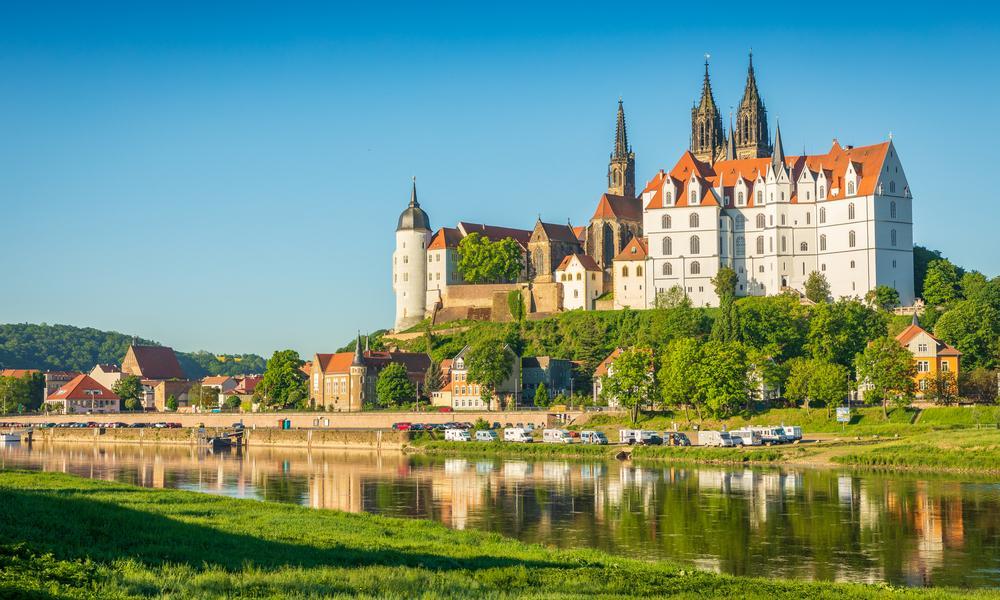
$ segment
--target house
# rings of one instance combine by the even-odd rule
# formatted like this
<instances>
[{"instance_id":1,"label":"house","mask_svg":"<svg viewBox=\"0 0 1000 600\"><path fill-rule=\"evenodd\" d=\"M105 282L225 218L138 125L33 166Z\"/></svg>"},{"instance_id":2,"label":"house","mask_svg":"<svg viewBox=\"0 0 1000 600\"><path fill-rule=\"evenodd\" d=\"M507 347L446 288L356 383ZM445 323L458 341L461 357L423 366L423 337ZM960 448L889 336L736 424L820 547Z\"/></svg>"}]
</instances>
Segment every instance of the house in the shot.
<instances>
[{"instance_id":1,"label":"house","mask_svg":"<svg viewBox=\"0 0 1000 600\"><path fill-rule=\"evenodd\" d=\"M316 354L312 362L309 387L310 401L315 407L338 412L357 412L377 401L376 386L378 376L382 370L392 363L402 364L406 369L408 378L416 389L418 398L423 390L424 378L430 365L430 359L426 354L394 351L362 351L359 337L354 352L345 352L330 354Z\"/></svg>"},{"instance_id":2,"label":"house","mask_svg":"<svg viewBox=\"0 0 1000 600\"><path fill-rule=\"evenodd\" d=\"M44 373L45 379L45 398L56 391L79 375L80 373L73 371L48 371Z\"/></svg>"},{"instance_id":3,"label":"house","mask_svg":"<svg viewBox=\"0 0 1000 600\"><path fill-rule=\"evenodd\" d=\"M453 407L453 382L450 381L440 389L431 393L431 405L437 407Z\"/></svg>"},{"instance_id":4,"label":"house","mask_svg":"<svg viewBox=\"0 0 1000 600\"><path fill-rule=\"evenodd\" d=\"M952 393L957 393L957 380L959 375L961 352L930 334L919 325L918 318L914 312L911 324L899 334L895 338L900 344L908 349L912 355L916 368L914 379L916 386L916 397L923 398L926 394L928 389L932 389L935 380L941 373L950 378L950 385L955 386Z\"/></svg>"},{"instance_id":5,"label":"house","mask_svg":"<svg viewBox=\"0 0 1000 600\"><path fill-rule=\"evenodd\" d=\"M201 381L202 387L212 388L216 390L218 394L218 405L221 407L224 401L232 392L236 388L237 382L235 378L225 375L218 375L216 376L206 376Z\"/></svg>"},{"instance_id":6,"label":"house","mask_svg":"<svg viewBox=\"0 0 1000 600\"><path fill-rule=\"evenodd\" d=\"M596 299L604 293L604 274L600 266L589 256L577 253L564 257L556 269L555 279L562 284L563 295L562 302L563 308L567 310L579 309L588 310L594 310Z\"/></svg>"},{"instance_id":7,"label":"house","mask_svg":"<svg viewBox=\"0 0 1000 600\"><path fill-rule=\"evenodd\" d=\"M628 308L641 309L651 305L655 299L651 299L648 295L650 288L647 283L648 273L644 272L648 255L648 248L645 238L636 237L631 239L622 251L614 257L613 268L613 283L614 309ZM665 269L670 270L669 264Z\"/></svg>"},{"instance_id":8,"label":"house","mask_svg":"<svg viewBox=\"0 0 1000 600\"><path fill-rule=\"evenodd\" d=\"M232 378L236 385L230 390L220 395L220 403L231 397L236 397L240 400L241 404L252 402L257 384L264 378L260 375L239 375Z\"/></svg>"},{"instance_id":9,"label":"house","mask_svg":"<svg viewBox=\"0 0 1000 600\"><path fill-rule=\"evenodd\" d=\"M177 400L179 405L186 405L189 391L194 382L188 380L177 359L175 352L170 347L130 344L122 363L121 370L123 375L133 375L141 378L144 390L143 407L147 410L165 410L167 400L171 395Z\"/></svg>"},{"instance_id":10,"label":"house","mask_svg":"<svg viewBox=\"0 0 1000 600\"><path fill-rule=\"evenodd\" d=\"M120 366L112 364L98 364L90 371L89 376L108 389L112 389L123 376Z\"/></svg>"},{"instance_id":11,"label":"house","mask_svg":"<svg viewBox=\"0 0 1000 600\"><path fill-rule=\"evenodd\" d=\"M41 372L35 369L2 369L0 372L0 377L11 377L17 379L19 379Z\"/></svg>"},{"instance_id":12,"label":"house","mask_svg":"<svg viewBox=\"0 0 1000 600\"><path fill-rule=\"evenodd\" d=\"M63 414L86 413L115 413L120 412L120 398L87 374L80 374L48 396L45 403Z\"/></svg>"},{"instance_id":13,"label":"house","mask_svg":"<svg viewBox=\"0 0 1000 600\"><path fill-rule=\"evenodd\" d=\"M493 397L488 404L482 399L482 389L480 384L470 379L466 362L469 346L465 347L454 357L451 372L452 377L451 382L452 408L456 410L499 410L512 403L516 404L520 393L521 369L521 360L506 343L502 350L511 357L512 364L511 373L494 391Z\"/></svg>"},{"instance_id":14,"label":"house","mask_svg":"<svg viewBox=\"0 0 1000 600\"><path fill-rule=\"evenodd\" d=\"M572 394L572 385L573 365L572 361L544 356L537 357L523 357L521 361L522 379L522 399L529 403L533 401L538 386L544 383L549 398L553 398L559 394L568 395Z\"/></svg>"},{"instance_id":15,"label":"house","mask_svg":"<svg viewBox=\"0 0 1000 600\"><path fill-rule=\"evenodd\" d=\"M611 368L614 361L624 350L620 347L614 349L611 354L602 361L595 370L592 379L592 396L594 404L599 404L601 399L601 393L603 389L603 379L611 373ZM608 402L609 408L618 408L617 400L609 397Z\"/></svg>"}]
</instances>

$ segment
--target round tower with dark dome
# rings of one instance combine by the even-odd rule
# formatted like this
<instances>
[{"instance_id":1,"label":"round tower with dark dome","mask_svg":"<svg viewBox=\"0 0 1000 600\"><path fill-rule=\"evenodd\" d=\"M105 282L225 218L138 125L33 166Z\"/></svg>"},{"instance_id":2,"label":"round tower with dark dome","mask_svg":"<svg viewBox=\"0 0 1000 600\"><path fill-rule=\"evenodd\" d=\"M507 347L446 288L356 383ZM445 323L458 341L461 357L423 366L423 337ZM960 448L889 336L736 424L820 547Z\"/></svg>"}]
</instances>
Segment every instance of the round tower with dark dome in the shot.
<instances>
[{"instance_id":1,"label":"round tower with dark dome","mask_svg":"<svg viewBox=\"0 0 1000 600\"><path fill-rule=\"evenodd\" d=\"M429 218L418 202L414 177L409 205L399 216L396 232L396 246L393 256L393 288L396 299L395 331L400 331L410 327L422 320L426 313L427 283L427 248L431 235Z\"/></svg>"}]
</instances>

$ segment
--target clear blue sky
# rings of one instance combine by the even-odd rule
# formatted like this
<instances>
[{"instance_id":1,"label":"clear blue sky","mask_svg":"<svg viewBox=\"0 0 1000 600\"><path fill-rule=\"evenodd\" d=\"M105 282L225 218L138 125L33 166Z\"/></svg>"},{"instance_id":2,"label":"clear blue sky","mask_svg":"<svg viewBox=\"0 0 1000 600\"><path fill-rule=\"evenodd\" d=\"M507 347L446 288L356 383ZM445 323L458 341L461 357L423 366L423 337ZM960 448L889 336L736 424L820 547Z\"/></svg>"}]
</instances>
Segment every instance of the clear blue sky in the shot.
<instances>
[{"instance_id":1,"label":"clear blue sky","mask_svg":"<svg viewBox=\"0 0 1000 600\"><path fill-rule=\"evenodd\" d=\"M140 334L184 350L262 353L289 346L305 354L333 350L354 332L392 325L390 266L395 221L408 199L410 175L417 175L420 196L435 228L464 220L528 228L538 212L549 221L584 224L604 187L617 98L623 95L641 183L673 163L688 143L690 106L699 94L704 53L711 53L715 98L725 108L738 103L744 81L747 49L753 47L759 84L772 120L779 117L787 152L826 152L833 138L856 145L878 142L893 133L915 197L915 240L992 276L1000 272L997 237L1000 203L993 195L1000 130L998 119L1000 34L996 9L960 5L822 4L819 10L792 4L714 4L708 13L691 4L616 2L447 5L351 3L339 6L281 3L66 3L4 3L0 10L0 246L4 275L0 293L0 322L68 323Z\"/></svg>"}]
</instances>

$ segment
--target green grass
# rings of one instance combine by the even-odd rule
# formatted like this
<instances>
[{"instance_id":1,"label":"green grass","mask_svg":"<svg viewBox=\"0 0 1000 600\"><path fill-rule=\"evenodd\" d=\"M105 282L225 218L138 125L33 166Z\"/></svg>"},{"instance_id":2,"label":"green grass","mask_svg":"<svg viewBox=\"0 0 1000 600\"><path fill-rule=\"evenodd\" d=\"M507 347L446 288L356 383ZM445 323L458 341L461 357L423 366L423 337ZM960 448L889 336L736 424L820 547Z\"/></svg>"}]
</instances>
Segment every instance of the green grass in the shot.
<instances>
[{"instance_id":1,"label":"green grass","mask_svg":"<svg viewBox=\"0 0 1000 600\"><path fill-rule=\"evenodd\" d=\"M590 550L558 550L522 543L493 534L450 530L432 522L350 514L171 490L153 490L50 473L0 471L0 598L304 598L337 597L399 598L571 598L702 597L749 598L1000 598L992 591L906 589L858 584L816 583L722 576L661 563L643 562Z\"/></svg>"},{"instance_id":2,"label":"green grass","mask_svg":"<svg viewBox=\"0 0 1000 600\"><path fill-rule=\"evenodd\" d=\"M939 432L925 433L898 440L887 441L881 444L853 449L849 452L831 457L834 462L847 465L883 468L897 468L980 472L987 473L1000 473L1000 429L975 429L943 433Z\"/></svg>"}]
</instances>

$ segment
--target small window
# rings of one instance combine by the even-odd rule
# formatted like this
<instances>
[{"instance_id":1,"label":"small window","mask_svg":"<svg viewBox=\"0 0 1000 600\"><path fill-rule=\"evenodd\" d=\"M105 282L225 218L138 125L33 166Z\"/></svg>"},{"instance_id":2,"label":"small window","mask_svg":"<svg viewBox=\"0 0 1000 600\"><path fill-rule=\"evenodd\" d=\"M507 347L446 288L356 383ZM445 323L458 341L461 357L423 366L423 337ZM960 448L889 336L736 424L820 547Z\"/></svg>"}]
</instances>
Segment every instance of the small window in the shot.
<instances>
[{"instance_id":1,"label":"small window","mask_svg":"<svg viewBox=\"0 0 1000 600\"><path fill-rule=\"evenodd\" d=\"M800 251L803 252L807 252L808 250L808 243L806 242L801 242L800 245Z\"/></svg>"},{"instance_id":2,"label":"small window","mask_svg":"<svg viewBox=\"0 0 1000 600\"><path fill-rule=\"evenodd\" d=\"M825 186L820 185L819 190L819 199L825 199Z\"/></svg>"},{"instance_id":3,"label":"small window","mask_svg":"<svg viewBox=\"0 0 1000 600\"><path fill-rule=\"evenodd\" d=\"M847 185L847 195L852 197L855 193L855 185L853 181L849 181Z\"/></svg>"},{"instance_id":4,"label":"small window","mask_svg":"<svg viewBox=\"0 0 1000 600\"><path fill-rule=\"evenodd\" d=\"M692 236L690 243L690 253L695 255L700 253L700 241L698 236Z\"/></svg>"},{"instance_id":5,"label":"small window","mask_svg":"<svg viewBox=\"0 0 1000 600\"><path fill-rule=\"evenodd\" d=\"M897 233L895 229L891 229L891 246L895 247L896 245L897 247Z\"/></svg>"},{"instance_id":6,"label":"small window","mask_svg":"<svg viewBox=\"0 0 1000 600\"><path fill-rule=\"evenodd\" d=\"M670 204L672 203L672 194L670 191L666 191L665 194L665 203L669 205Z\"/></svg>"},{"instance_id":7,"label":"small window","mask_svg":"<svg viewBox=\"0 0 1000 600\"><path fill-rule=\"evenodd\" d=\"M691 228L697 228L699 225L699 218L698 214L691 214L689 219L689 223Z\"/></svg>"},{"instance_id":8,"label":"small window","mask_svg":"<svg viewBox=\"0 0 1000 600\"><path fill-rule=\"evenodd\" d=\"M763 203L763 192L761 191L757 191L756 195L756 199L758 203Z\"/></svg>"},{"instance_id":9,"label":"small window","mask_svg":"<svg viewBox=\"0 0 1000 600\"><path fill-rule=\"evenodd\" d=\"M672 241L670 237L665 237L662 244L663 252L664 256L668 256L672 255Z\"/></svg>"},{"instance_id":10,"label":"small window","mask_svg":"<svg viewBox=\"0 0 1000 600\"><path fill-rule=\"evenodd\" d=\"M691 190L690 195L690 203L693 204L697 204L698 202L697 194L696 190Z\"/></svg>"},{"instance_id":11,"label":"small window","mask_svg":"<svg viewBox=\"0 0 1000 600\"><path fill-rule=\"evenodd\" d=\"M827 238L825 234L824 234L820 236L819 243L819 247L820 251L825 251L827 248Z\"/></svg>"},{"instance_id":12,"label":"small window","mask_svg":"<svg viewBox=\"0 0 1000 600\"><path fill-rule=\"evenodd\" d=\"M826 211L825 207L820 209L819 214L819 223L823 224L824 223L826 222Z\"/></svg>"},{"instance_id":13,"label":"small window","mask_svg":"<svg viewBox=\"0 0 1000 600\"><path fill-rule=\"evenodd\" d=\"M691 270L691 274L694 275L700 274L700 265L698 261L693 261L690 268Z\"/></svg>"},{"instance_id":14,"label":"small window","mask_svg":"<svg viewBox=\"0 0 1000 600\"><path fill-rule=\"evenodd\" d=\"M741 190L737 195L737 204L741 206L743 205L745 200L744 198L744 194Z\"/></svg>"},{"instance_id":15,"label":"small window","mask_svg":"<svg viewBox=\"0 0 1000 600\"><path fill-rule=\"evenodd\" d=\"M764 215L762 214L758 214L756 220L756 224L757 228L762 229L766 227L766 219Z\"/></svg>"},{"instance_id":16,"label":"small window","mask_svg":"<svg viewBox=\"0 0 1000 600\"><path fill-rule=\"evenodd\" d=\"M854 248L856 245L856 235L854 231L853 230L849 232L848 240L850 248Z\"/></svg>"},{"instance_id":17,"label":"small window","mask_svg":"<svg viewBox=\"0 0 1000 600\"><path fill-rule=\"evenodd\" d=\"M671 219L670 215L663 215L661 220L662 228L665 229L670 229L671 227Z\"/></svg>"},{"instance_id":18,"label":"small window","mask_svg":"<svg viewBox=\"0 0 1000 600\"><path fill-rule=\"evenodd\" d=\"M662 269L663 275L668 276L672 275L672 265L669 263L664 263Z\"/></svg>"},{"instance_id":19,"label":"small window","mask_svg":"<svg viewBox=\"0 0 1000 600\"><path fill-rule=\"evenodd\" d=\"M764 254L764 240L763 236L758 236L756 240L756 250L757 254L762 255Z\"/></svg>"},{"instance_id":20,"label":"small window","mask_svg":"<svg viewBox=\"0 0 1000 600\"><path fill-rule=\"evenodd\" d=\"M629 274L629 270L627 265L622 267L622 275L624 276L628 276Z\"/></svg>"},{"instance_id":21,"label":"small window","mask_svg":"<svg viewBox=\"0 0 1000 600\"><path fill-rule=\"evenodd\" d=\"M780 220L782 226L784 226L786 223L786 215L782 214Z\"/></svg>"},{"instance_id":22,"label":"small window","mask_svg":"<svg viewBox=\"0 0 1000 600\"><path fill-rule=\"evenodd\" d=\"M811 213L807 212L806 215L806 225L811 224Z\"/></svg>"},{"instance_id":23,"label":"small window","mask_svg":"<svg viewBox=\"0 0 1000 600\"><path fill-rule=\"evenodd\" d=\"M850 268L853 269L856 267L856 264L854 260L851 260L850 263Z\"/></svg>"},{"instance_id":24,"label":"small window","mask_svg":"<svg viewBox=\"0 0 1000 600\"><path fill-rule=\"evenodd\" d=\"M891 201L890 204L890 218L894 220L897 216L897 206L895 201Z\"/></svg>"},{"instance_id":25,"label":"small window","mask_svg":"<svg viewBox=\"0 0 1000 600\"><path fill-rule=\"evenodd\" d=\"M854 220L855 218L855 207L854 203L850 203L848 207L848 219L850 220Z\"/></svg>"},{"instance_id":26,"label":"small window","mask_svg":"<svg viewBox=\"0 0 1000 600\"><path fill-rule=\"evenodd\" d=\"M643 271L642 266L637 266L636 269L636 275L637 277L641 277L643 275Z\"/></svg>"}]
</instances>

